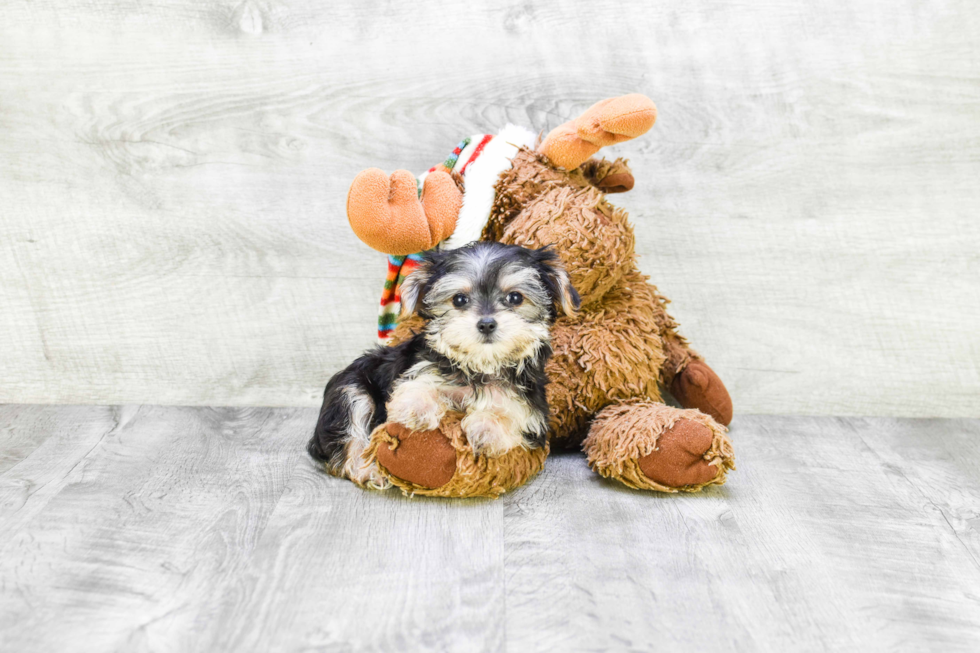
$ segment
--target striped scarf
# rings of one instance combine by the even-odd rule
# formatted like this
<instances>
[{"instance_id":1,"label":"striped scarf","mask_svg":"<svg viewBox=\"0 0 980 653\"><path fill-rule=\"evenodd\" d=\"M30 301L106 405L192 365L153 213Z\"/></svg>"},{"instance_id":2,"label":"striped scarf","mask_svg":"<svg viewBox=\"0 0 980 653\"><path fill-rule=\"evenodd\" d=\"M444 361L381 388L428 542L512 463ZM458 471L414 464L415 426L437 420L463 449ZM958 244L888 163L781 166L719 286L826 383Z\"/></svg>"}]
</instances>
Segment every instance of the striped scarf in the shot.
<instances>
[{"instance_id":1,"label":"striped scarf","mask_svg":"<svg viewBox=\"0 0 980 653\"><path fill-rule=\"evenodd\" d=\"M380 304L378 323L378 337L382 340L387 339L396 326L401 308L401 285L406 277L419 266L423 252L403 256L388 255L388 269ZM463 151L478 137L479 140L459 171L459 175L464 175L469 165L479 157L485 147L492 139L493 135L484 135L477 137L467 137L460 142L444 162L429 169L426 174L438 171L452 173L458 162ZM422 183L419 179L418 188L419 197L421 197Z\"/></svg>"},{"instance_id":2,"label":"striped scarf","mask_svg":"<svg viewBox=\"0 0 980 653\"><path fill-rule=\"evenodd\" d=\"M401 308L401 298L400 294L401 286L407 276L418 267L421 260L421 253L404 256L388 255L388 269L383 290L378 321L378 338L383 339L388 338L396 325Z\"/></svg>"}]
</instances>

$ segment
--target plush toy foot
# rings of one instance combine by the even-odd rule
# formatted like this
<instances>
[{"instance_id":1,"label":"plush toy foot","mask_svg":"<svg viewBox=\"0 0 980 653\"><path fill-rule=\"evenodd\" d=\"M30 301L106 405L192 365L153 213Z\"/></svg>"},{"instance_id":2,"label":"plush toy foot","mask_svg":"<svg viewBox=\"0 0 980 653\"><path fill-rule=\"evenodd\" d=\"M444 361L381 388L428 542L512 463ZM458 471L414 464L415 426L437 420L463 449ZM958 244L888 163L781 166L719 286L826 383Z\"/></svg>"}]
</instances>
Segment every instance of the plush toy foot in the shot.
<instances>
[{"instance_id":1,"label":"plush toy foot","mask_svg":"<svg viewBox=\"0 0 980 653\"><path fill-rule=\"evenodd\" d=\"M381 169L371 168L358 174L352 183L347 197L347 212L350 225L357 236L370 247L387 254L406 255L430 249L453 233L462 203L462 193L449 173L438 171L426 176L420 199L415 176L405 170L397 170L389 177Z\"/></svg>"},{"instance_id":2,"label":"plush toy foot","mask_svg":"<svg viewBox=\"0 0 980 653\"><path fill-rule=\"evenodd\" d=\"M523 484L542 469L548 452L547 448L529 450L518 447L496 457L475 456L460 426L462 416L457 413L448 413L437 430L414 432L399 424L389 423L379 426L372 434L367 456L369 462L376 461L382 475L405 494L450 497L496 497Z\"/></svg>"},{"instance_id":3,"label":"plush toy foot","mask_svg":"<svg viewBox=\"0 0 980 653\"><path fill-rule=\"evenodd\" d=\"M638 402L607 407L597 415L583 444L591 467L602 476L615 479L634 489L646 489L667 492L696 492L707 486L724 484L728 471L735 468L732 446L725 429L705 414L692 410L683 410L651 402Z\"/></svg>"},{"instance_id":4,"label":"plush toy foot","mask_svg":"<svg viewBox=\"0 0 980 653\"><path fill-rule=\"evenodd\" d=\"M648 98L639 93L599 101L577 118L552 130L538 148L540 152L549 158L554 165L570 170L579 167L603 147L635 138L647 132L654 124L657 114L655 104Z\"/></svg>"},{"instance_id":5,"label":"plush toy foot","mask_svg":"<svg viewBox=\"0 0 980 653\"><path fill-rule=\"evenodd\" d=\"M437 489L450 481L455 473L457 454L450 441L437 430L414 432L399 424L389 423L385 432L397 441L397 446L379 446L376 453L377 461L389 474L421 488L430 489Z\"/></svg>"},{"instance_id":6,"label":"plush toy foot","mask_svg":"<svg viewBox=\"0 0 980 653\"><path fill-rule=\"evenodd\" d=\"M723 383L716 373L703 361L695 359L690 362L680 373L676 374L670 386L670 392L681 405L686 408L693 408L712 416L716 421L725 426L731 423L733 416L733 407L731 398Z\"/></svg>"},{"instance_id":7,"label":"plush toy foot","mask_svg":"<svg viewBox=\"0 0 980 653\"><path fill-rule=\"evenodd\" d=\"M670 487L703 486L717 477L720 469L704 458L704 453L710 449L714 435L713 431L707 425L687 419L679 419L673 425L663 430L659 435L656 449L637 460L637 464L646 477L662 485Z\"/></svg>"}]
</instances>

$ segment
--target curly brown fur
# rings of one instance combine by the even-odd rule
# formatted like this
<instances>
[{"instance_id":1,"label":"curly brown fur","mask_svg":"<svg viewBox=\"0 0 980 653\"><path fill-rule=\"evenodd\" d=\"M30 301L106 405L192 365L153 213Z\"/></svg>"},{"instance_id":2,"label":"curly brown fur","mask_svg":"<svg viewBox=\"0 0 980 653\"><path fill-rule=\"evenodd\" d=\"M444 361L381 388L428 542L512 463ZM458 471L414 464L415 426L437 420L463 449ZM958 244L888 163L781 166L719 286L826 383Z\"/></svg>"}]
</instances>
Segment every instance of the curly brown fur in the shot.
<instances>
[{"instance_id":1,"label":"curly brown fur","mask_svg":"<svg viewBox=\"0 0 980 653\"><path fill-rule=\"evenodd\" d=\"M516 215L534 199L547 189L563 186L582 188L589 186L588 180L578 171L567 171L553 166L545 156L534 150L521 148L512 160L512 167L501 173L495 186L495 198L491 214L482 234L482 240L500 241L504 229Z\"/></svg>"},{"instance_id":2,"label":"curly brown fur","mask_svg":"<svg viewBox=\"0 0 980 653\"><path fill-rule=\"evenodd\" d=\"M624 278L630 278L629 287L638 292L643 291L643 299L637 302L636 310L649 310L656 324L654 331L661 341L660 349L667 359L655 376L669 386L673 376L691 360L699 357L677 331L677 324L665 309L668 303L637 269L632 228L625 211L610 204L602 193L592 187L586 173L593 176L626 164L619 159L613 162L595 158L577 170L567 171L556 168L540 153L522 149L513 160L513 168L501 174L495 190L498 198L483 237L530 247L551 244L557 249L581 298L584 312L605 312L605 295ZM644 309L639 306L648 298L654 306Z\"/></svg>"}]
</instances>

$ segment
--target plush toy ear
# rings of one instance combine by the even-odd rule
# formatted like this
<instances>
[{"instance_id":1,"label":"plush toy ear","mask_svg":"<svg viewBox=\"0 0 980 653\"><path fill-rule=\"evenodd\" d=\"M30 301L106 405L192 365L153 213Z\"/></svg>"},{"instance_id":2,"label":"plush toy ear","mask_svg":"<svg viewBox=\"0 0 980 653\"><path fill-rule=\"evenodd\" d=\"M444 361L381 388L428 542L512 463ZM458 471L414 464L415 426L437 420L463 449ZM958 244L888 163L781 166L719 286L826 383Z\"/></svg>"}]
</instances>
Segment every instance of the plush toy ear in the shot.
<instances>
[{"instance_id":1,"label":"plush toy ear","mask_svg":"<svg viewBox=\"0 0 980 653\"><path fill-rule=\"evenodd\" d=\"M553 300L555 310L566 316L574 315L580 306L580 296L572 285L568 273L552 245L548 245L535 251L538 262L541 267L542 277L547 289Z\"/></svg>"}]
</instances>

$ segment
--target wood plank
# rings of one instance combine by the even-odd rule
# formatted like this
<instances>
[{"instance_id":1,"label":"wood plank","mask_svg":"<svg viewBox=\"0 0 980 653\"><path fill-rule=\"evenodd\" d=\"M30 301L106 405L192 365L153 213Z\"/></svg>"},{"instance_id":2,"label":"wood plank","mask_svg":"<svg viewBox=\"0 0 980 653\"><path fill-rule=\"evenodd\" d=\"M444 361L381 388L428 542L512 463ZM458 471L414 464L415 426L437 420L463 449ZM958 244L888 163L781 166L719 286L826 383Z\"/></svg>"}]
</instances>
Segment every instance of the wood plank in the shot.
<instances>
[{"instance_id":1,"label":"wood plank","mask_svg":"<svg viewBox=\"0 0 980 653\"><path fill-rule=\"evenodd\" d=\"M848 420L848 424L870 449L875 451L885 468L906 478L920 493L919 505L925 510L935 511L945 520L973 561L975 567L980 570L980 516L977 509L980 504L980 467L975 462L980 459L980 420L928 420L924 421L894 420L855 420ZM887 431L891 437L883 438L878 436L881 430Z\"/></svg>"},{"instance_id":2,"label":"wood plank","mask_svg":"<svg viewBox=\"0 0 980 653\"><path fill-rule=\"evenodd\" d=\"M133 408L31 409L40 428L48 428L54 420L56 433L40 449L1 477L5 500L0 531L0 640L5 650L191 650L197 648L201 625L211 620L225 586L237 577L303 452L300 444L314 417L309 410ZM8 499L19 487L36 489L21 506ZM63 460L43 449L56 443ZM102 433L93 447L89 433ZM84 448L81 460L69 453ZM43 505L35 506L39 494L45 495Z\"/></svg>"},{"instance_id":3,"label":"wood plank","mask_svg":"<svg viewBox=\"0 0 980 653\"><path fill-rule=\"evenodd\" d=\"M247 567L226 594L220 614L212 629L215 638L206 650L223 651L315 650L388 651L501 651L504 644L503 503L481 500L406 499L392 492L382 494L361 490L352 484L327 477L311 465L299 465Z\"/></svg>"},{"instance_id":4,"label":"wood plank","mask_svg":"<svg viewBox=\"0 0 980 653\"><path fill-rule=\"evenodd\" d=\"M873 0L849 4L778 1L755 5L673 0L642 6L595 0L584 13L559 5L418 2L379 11L374 3L174 1L161 5L13 0L0 6L0 278L1 402L153 403L315 406L326 377L369 345L384 261L353 238L342 213L347 185L357 170L370 166L421 170L444 157L461 136L512 121L547 130L605 96L639 89L658 101L662 119L649 136L609 151L630 158L638 179L636 190L616 198L634 217L642 266L669 297L684 330L729 383L739 412L977 417L980 392L980 227L975 218L980 202L980 83L980 20L970 0Z\"/></svg>"},{"instance_id":5,"label":"wood plank","mask_svg":"<svg viewBox=\"0 0 980 653\"><path fill-rule=\"evenodd\" d=\"M128 419L128 413L115 408L105 407L70 407L4 406L0 415L3 419L0 478L0 514L11 534L45 509L47 505L67 485L76 482L85 469L82 463L85 458L98 450L104 440Z\"/></svg>"},{"instance_id":6,"label":"wood plank","mask_svg":"<svg viewBox=\"0 0 980 653\"><path fill-rule=\"evenodd\" d=\"M64 407L57 411L29 408L18 405L0 405L0 475L8 471L34 452L50 438L59 433L59 426L63 426L71 420L65 418L64 413L89 416L92 409ZM52 452L64 463L75 460L84 454L84 448L73 455L61 447L56 446ZM99 437L99 432L94 430L89 437Z\"/></svg>"},{"instance_id":7,"label":"wood plank","mask_svg":"<svg viewBox=\"0 0 980 653\"><path fill-rule=\"evenodd\" d=\"M88 650L516 650L923 650L974 651L980 643L976 517L980 420L908 420L759 416L740 419L733 430L739 467L726 486L688 497L632 492L592 474L578 453L557 454L534 482L497 502L425 500L368 492L321 474L302 450L316 413L305 409L124 408L8 406L6 442L33 450L0 475L0 649L21 651Z\"/></svg>"},{"instance_id":8,"label":"wood plank","mask_svg":"<svg viewBox=\"0 0 980 653\"><path fill-rule=\"evenodd\" d=\"M505 499L508 643L513 651L556 647L565 650L945 650L972 651L980 644L980 606L976 592L980 567L936 504L924 497L914 478L935 479L939 496L959 496L964 509L977 486L977 446L958 447L975 436L976 423L743 416L733 430L738 468L726 486L699 495L668 497L624 491L592 475L577 455L552 458L544 477ZM956 449L962 463L952 464L947 454Z\"/></svg>"},{"instance_id":9,"label":"wood plank","mask_svg":"<svg viewBox=\"0 0 980 653\"><path fill-rule=\"evenodd\" d=\"M19 430L25 442L35 440L30 425L56 431L44 443L59 441L62 461L39 449L1 477L0 518L0 649L23 651L64 650L235 650L294 650L315 644L328 647L354 643L372 650L454 650L497 651L503 646L502 504L485 501L410 501L393 494L368 493L319 471L303 450L317 413L309 409L73 408L11 407L23 414ZM26 503L13 501L19 491L40 485ZM101 434L94 447L90 433Z\"/></svg>"}]
</instances>

